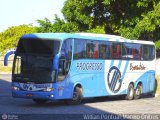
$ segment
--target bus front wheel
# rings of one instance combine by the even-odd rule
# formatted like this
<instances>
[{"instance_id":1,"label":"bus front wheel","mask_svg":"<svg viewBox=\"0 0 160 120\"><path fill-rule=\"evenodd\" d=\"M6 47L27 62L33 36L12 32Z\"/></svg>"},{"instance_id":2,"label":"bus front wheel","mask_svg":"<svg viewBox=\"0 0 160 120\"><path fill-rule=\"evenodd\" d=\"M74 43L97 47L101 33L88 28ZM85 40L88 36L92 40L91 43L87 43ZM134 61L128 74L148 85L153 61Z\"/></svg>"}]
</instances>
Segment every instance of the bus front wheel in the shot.
<instances>
[{"instance_id":1,"label":"bus front wheel","mask_svg":"<svg viewBox=\"0 0 160 120\"><path fill-rule=\"evenodd\" d=\"M134 97L134 88L133 84L129 84L128 88L128 92L126 96L127 101L128 100L132 100Z\"/></svg>"},{"instance_id":2,"label":"bus front wheel","mask_svg":"<svg viewBox=\"0 0 160 120\"><path fill-rule=\"evenodd\" d=\"M139 99L141 97L143 88L142 85L143 84L138 84L136 89L134 93L134 99Z\"/></svg>"},{"instance_id":3,"label":"bus front wheel","mask_svg":"<svg viewBox=\"0 0 160 120\"><path fill-rule=\"evenodd\" d=\"M72 105L80 104L83 98L82 93L82 88L78 87L77 86L74 90L73 97L72 99L67 101L67 104Z\"/></svg>"},{"instance_id":4,"label":"bus front wheel","mask_svg":"<svg viewBox=\"0 0 160 120\"><path fill-rule=\"evenodd\" d=\"M34 102L38 104L45 104L47 101L48 100L40 99L33 99Z\"/></svg>"}]
</instances>

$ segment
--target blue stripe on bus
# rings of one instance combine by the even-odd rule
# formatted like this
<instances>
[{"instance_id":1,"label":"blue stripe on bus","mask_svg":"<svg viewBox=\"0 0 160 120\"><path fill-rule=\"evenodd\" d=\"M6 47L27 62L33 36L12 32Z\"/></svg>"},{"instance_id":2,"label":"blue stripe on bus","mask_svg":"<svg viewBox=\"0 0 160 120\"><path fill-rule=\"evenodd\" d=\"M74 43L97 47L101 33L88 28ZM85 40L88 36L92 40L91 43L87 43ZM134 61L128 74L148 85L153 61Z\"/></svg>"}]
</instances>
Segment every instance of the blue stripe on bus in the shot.
<instances>
[{"instance_id":1,"label":"blue stripe on bus","mask_svg":"<svg viewBox=\"0 0 160 120\"><path fill-rule=\"evenodd\" d=\"M123 79L127 70L129 64L129 60L128 59L125 65L125 66L122 77L120 78Z\"/></svg>"},{"instance_id":2,"label":"blue stripe on bus","mask_svg":"<svg viewBox=\"0 0 160 120\"><path fill-rule=\"evenodd\" d=\"M122 60L119 60L118 69L120 69L122 62Z\"/></svg>"},{"instance_id":3,"label":"blue stripe on bus","mask_svg":"<svg viewBox=\"0 0 160 120\"><path fill-rule=\"evenodd\" d=\"M114 60L111 60L110 68L113 66L114 62Z\"/></svg>"}]
</instances>

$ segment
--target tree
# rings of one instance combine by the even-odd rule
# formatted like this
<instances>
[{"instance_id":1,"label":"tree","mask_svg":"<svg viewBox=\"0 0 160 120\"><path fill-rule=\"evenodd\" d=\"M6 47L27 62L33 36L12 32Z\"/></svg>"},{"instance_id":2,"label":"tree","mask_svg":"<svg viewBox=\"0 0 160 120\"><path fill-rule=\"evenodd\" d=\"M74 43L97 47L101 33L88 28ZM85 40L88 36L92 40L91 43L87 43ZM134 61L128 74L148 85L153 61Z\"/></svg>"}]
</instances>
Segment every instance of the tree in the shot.
<instances>
[{"instance_id":1,"label":"tree","mask_svg":"<svg viewBox=\"0 0 160 120\"><path fill-rule=\"evenodd\" d=\"M158 0L67 0L64 5L62 12L63 13L66 20L66 21L73 22L77 23L80 29L80 31L91 31L95 29L96 32L100 33L103 31L108 34L114 34L123 36L127 38L134 39L140 39L157 41L160 40L160 34L159 36L160 28L159 26L160 22L160 18L159 20L160 14L160 1ZM98 28L96 27L101 28L101 29L96 29Z\"/></svg>"},{"instance_id":2,"label":"tree","mask_svg":"<svg viewBox=\"0 0 160 120\"><path fill-rule=\"evenodd\" d=\"M38 24L39 22L39 27L37 27L37 32L43 32L41 33L46 32L51 32L52 30L52 24L50 20L46 18L43 20L37 20Z\"/></svg>"},{"instance_id":3,"label":"tree","mask_svg":"<svg viewBox=\"0 0 160 120\"><path fill-rule=\"evenodd\" d=\"M160 40L160 33L159 35L160 31L160 1L158 4L154 5L154 9L151 11L147 12L147 14L143 14L142 17L143 17L136 25L134 29L134 33L137 33L138 36L136 37L141 38L148 40L152 40L156 41Z\"/></svg>"},{"instance_id":4,"label":"tree","mask_svg":"<svg viewBox=\"0 0 160 120\"><path fill-rule=\"evenodd\" d=\"M160 34L159 36L160 28L160 1L158 0L66 0L62 9L62 12L64 16L65 20L63 20L55 16L55 20L52 22L47 19L43 20L39 20L38 22L40 25L40 32L87 32L102 33L118 35L131 39L138 39L151 40L155 41L157 44L160 42L156 42L156 41L160 40Z\"/></svg>"},{"instance_id":5,"label":"tree","mask_svg":"<svg viewBox=\"0 0 160 120\"><path fill-rule=\"evenodd\" d=\"M79 29L76 23L74 22L66 22L58 17L59 16L55 15L55 18L53 22L52 23L49 19L45 18L44 20L37 20L37 22L38 22L40 26L38 27L37 28L37 32L43 32L41 33L46 32L68 32L66 33L73 32L78 32L79 30Z\"/></svg>"},{"instance_id":6,"label":"tree","mask_svg":"<svg viewBox=\"0 0 160 120\"><path fill-rule=\"evenodd\" d=\"M34 27L30 25L22 25L18 26L14 26L9 28L3 32L0 33L0 53L2 54L6 51L4 50L8 50L11 49L16 48L18 41L23 34L31 33L36 32L36 31L35 27Z\"/></svg>"}]
</instances>

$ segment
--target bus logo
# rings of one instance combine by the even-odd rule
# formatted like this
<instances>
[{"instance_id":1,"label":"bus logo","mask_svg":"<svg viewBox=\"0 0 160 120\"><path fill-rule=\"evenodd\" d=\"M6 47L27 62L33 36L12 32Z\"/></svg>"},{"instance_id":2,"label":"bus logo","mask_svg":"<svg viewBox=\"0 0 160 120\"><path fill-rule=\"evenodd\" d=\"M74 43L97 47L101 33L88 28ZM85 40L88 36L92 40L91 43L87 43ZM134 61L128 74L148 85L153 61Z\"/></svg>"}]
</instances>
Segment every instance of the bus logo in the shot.
<instances>
[{"instance_id":1,"label":"bus logo","mask_svg":"<svg viewBox=\"0 0 160 120\"><path fill-rule=\"evenodd\" d=\"M116 93L120 90L122 82L121 77L121 73L119 69L115 66L114 66L110 68L108 74L108 80L107 78L108 82L108 85L110 90L114 93Z\"/></svg>"},{"instance_id":2,"label":"bus logo","mask_svg":"<svg viewBox=\"0 0 160 120\"><path fill-rule=\"evenodd\" d=\"M23 88L26 90L28 90L30 86L30 84L23 84Z\"/></svg>"}]
</instances>

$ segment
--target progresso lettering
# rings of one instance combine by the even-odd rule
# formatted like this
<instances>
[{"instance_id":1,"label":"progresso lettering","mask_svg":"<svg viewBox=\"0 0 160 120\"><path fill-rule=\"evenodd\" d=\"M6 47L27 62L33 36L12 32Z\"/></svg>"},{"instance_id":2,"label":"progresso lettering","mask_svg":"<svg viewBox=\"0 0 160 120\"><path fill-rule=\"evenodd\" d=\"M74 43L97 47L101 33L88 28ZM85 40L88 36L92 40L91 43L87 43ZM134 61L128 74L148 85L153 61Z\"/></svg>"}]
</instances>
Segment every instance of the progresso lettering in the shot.
<instances>
[{"instance_id":1,"label":"progresso lettering","mask_svg":"<svg viewBox=\"0 0 160 120\"><path fill-rule=\"evenodd\" d=\"M98 70L96 71L102 70L102 63L98 63L84 62L78 62L77 65L77 70Z\"/></svg>"}]
</instances>

